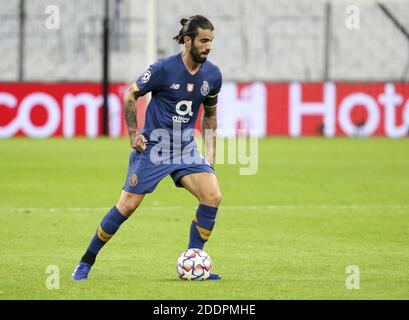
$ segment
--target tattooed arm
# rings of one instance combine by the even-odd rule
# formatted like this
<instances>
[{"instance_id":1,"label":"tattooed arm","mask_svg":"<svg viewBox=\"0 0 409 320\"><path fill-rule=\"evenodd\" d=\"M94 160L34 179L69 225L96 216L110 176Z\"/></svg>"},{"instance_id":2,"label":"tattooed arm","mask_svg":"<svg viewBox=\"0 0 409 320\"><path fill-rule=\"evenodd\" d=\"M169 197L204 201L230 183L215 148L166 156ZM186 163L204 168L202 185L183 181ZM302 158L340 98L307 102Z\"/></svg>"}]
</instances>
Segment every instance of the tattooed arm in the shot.
<instances>
[{"instance_id":1,"label":"tattooed arm","mask_svg":"<svg viewBox=\"0 0 409 320\"><path fill-rule=\"evenodd\" d=\"M215 166L216 146L216 133L217 125L216 106L210 107L205 107L202 109L204 110L202 120L202 133L204 137L205 143L205 149L206 151L205 158L213 168Z\"/></svg>"},{"instance_id":2,"label":"tattooed arm","mask_svg":"<svg viewBox=\"0 0 409 320\"><path fill-rule=\"evenodd\" d=\"M146 139L137 128L136 107L136 102L137 98L132 87L132 85L126 92L124 96L123 107L124 115L132 148L136 149L139 151L144 151L146 148L147 141Z\"/></svg>"}]
</instances>

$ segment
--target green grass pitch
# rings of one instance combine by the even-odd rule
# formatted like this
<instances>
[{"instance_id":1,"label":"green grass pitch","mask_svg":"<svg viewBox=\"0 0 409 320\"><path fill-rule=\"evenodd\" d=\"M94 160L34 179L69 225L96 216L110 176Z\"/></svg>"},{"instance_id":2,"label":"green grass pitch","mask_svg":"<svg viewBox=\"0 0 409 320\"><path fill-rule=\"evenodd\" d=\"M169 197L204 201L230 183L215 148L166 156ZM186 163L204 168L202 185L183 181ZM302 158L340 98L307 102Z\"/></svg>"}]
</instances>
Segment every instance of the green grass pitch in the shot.
<instances>
[{"instance_id":1,"label":"green grass pitch","mask_svg":"<svg viewBox=\"0 0 409 320\"><path fill-rule=\"evenodd\" d=\"M171 179L166 178L102 250L87 281L74 282L69 279L105 212L117 201L125 176L130 148L127 139L58 139L32 140L22 139L0 140L0 220L1 232L0 267L0 299L308 299L409 299L409 140L372 139L268 138L259 140L259 165L257 175L239 176L239 165L218 165L217 170L222 192L224 196L212 236L205 248L214 261L214 271L224 276L222 281L187 282L176 279L175 262L187 244L189 227L197 202L186 190L175 188ZM46 289L46 267L53 264L59 268L60 289ZM359 289L348 289L347 267L353 265L359 267L359 275L354 273Z\"/></svg>"}]
</instances>

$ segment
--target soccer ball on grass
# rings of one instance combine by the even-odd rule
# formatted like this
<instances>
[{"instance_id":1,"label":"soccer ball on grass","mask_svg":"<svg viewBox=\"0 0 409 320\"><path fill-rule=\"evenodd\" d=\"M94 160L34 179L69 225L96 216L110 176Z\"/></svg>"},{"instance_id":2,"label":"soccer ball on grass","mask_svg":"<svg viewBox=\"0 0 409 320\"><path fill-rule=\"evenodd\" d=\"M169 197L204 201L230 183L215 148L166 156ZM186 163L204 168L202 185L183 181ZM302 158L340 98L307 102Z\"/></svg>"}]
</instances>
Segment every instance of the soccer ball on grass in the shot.
<instances>
[{"instance_id":1,"label":"soccer ball on grass","mask_svg":"<svg viewBox=\"0 0 409 320\"><path fill-rule=\"evenodd\" d=\"M183 252L180 256L177 261L176 268L177 273L180 279L187 280L206 280L209 276L212 269L212 261L210 257L204 250L195 248L191 248Z\"/></svg>"}]
</instances>

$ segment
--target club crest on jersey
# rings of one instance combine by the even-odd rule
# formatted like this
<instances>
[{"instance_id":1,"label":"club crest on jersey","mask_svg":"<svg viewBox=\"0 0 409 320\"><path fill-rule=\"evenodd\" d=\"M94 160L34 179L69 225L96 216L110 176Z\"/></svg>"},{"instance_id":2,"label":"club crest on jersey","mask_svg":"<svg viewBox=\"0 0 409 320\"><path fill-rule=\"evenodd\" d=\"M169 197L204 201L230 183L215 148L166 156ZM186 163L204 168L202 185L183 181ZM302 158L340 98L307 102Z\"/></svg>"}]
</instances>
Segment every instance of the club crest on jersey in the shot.
<instances>
[{"instance_id":1,"label":"club crest on jersey","mask_svg":"<svg viewBox=\"0 0 409 320\"><path fill-rule=\"evenodd\" d=\"M138 178L136 174L133 174L130 179L129 181L129 185L132 186L136 186L136 185L138 182Z\"/></svg>"},{"instance_id":2,"label":"club crest on jersey","mask_svg":"<svg viewBox=\"0 0 409 320\"><path fill-rule=\"evenodd\" d=\"M203 81L203 83L201 87L200 91L203 96L207 96L208 95L210 90L209 85L207 81Z\"/></svg>"},{"instance_id":3,"label":"club crest on jersey","mask_svg":"<svg viewBox=\"0 0 409 320\"><path fill-rule=\"evenodd\" d=\"M188 83L187 86L187 90L188 92L192 92L194 89L194 83Z\"/></svg>"}]
</instances>

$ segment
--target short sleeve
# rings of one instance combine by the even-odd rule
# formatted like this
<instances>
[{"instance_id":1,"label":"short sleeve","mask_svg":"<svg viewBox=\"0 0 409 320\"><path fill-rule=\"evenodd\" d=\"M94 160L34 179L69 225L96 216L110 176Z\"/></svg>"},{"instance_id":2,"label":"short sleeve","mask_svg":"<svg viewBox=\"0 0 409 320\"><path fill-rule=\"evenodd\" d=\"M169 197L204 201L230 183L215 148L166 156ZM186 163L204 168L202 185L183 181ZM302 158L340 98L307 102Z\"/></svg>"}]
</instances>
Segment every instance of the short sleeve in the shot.
<instances>
[{"instance_id":1,"label":"short sleeve","mask_svg":"<svg viewBox=\"0 0 409 320\"><path fill-rule=\"evenodd\" d=\"M209 92L208 97L213 97L217 95L220 92L222 84L222 76L220 71L218 68L217 77L215 80L215 83L211 91Z\"/></svg>"},{"instance_id":2,"label":"short sleeve","mask_svg":"<svg viewBox=\"0 0 409 320\"><path fill-rule=\"evenodd\" d=\"M217 96L221 89L222 83L222 77L221 73L217 68L217 73L216 77L209 93L206 97L204 101L203 100L203 105L206 107L212 107L216 106L217 102Z\"/></svg>"},{"instance_id":3,"label":"short sleeve","mask_svg":"<svg viewBox=\"0 0 409 320\"><path fill-rule=\"evenodd\" d=\"M142 96L149 92L153 91L158 90L163 83L164 76L163 67L163 62L160 60L150 66L137 80L132 83L132 87L135 95L138 96Z\"/></svg>"}]
</instances>

